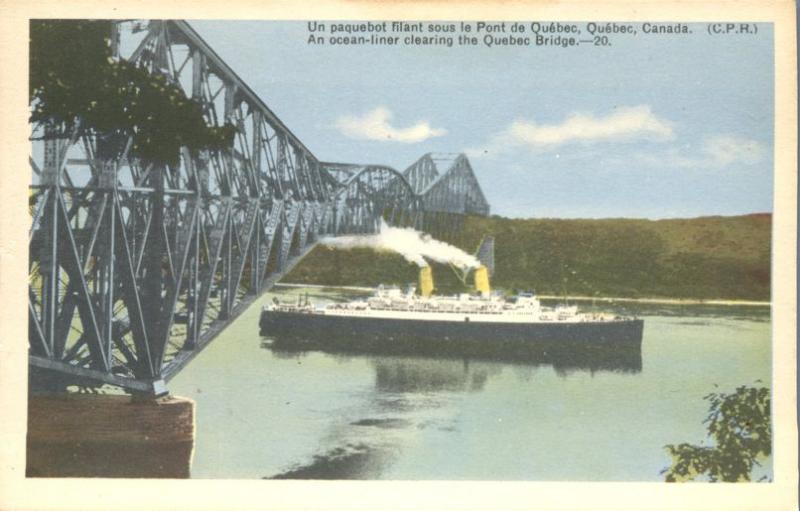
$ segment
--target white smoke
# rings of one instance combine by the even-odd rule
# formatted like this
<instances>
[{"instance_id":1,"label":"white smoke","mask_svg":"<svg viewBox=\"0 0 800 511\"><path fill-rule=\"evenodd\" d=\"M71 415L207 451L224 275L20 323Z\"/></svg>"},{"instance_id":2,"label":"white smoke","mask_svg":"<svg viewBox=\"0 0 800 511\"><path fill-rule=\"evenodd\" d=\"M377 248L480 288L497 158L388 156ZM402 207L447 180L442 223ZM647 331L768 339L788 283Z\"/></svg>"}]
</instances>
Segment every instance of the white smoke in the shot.
<instances>
[{"instance_id":1,"label":"white smoke","mask_svg":"<svg viewBox=\"0 0 800 511\"><path fill-rule=\"evenodd\" d=\"M337 248L370 248L376 250L387 250L399 253L407 260L421 267L429 266L425 258L442 263L450 263L462 269L472 269L477 267L481 264L475 257L454 246L435 239L429 235L411 228L392 227L381 221L379 234L367 235L358 235L323 238L320 242L327 246Z\"/></svg>"}]
</instances>

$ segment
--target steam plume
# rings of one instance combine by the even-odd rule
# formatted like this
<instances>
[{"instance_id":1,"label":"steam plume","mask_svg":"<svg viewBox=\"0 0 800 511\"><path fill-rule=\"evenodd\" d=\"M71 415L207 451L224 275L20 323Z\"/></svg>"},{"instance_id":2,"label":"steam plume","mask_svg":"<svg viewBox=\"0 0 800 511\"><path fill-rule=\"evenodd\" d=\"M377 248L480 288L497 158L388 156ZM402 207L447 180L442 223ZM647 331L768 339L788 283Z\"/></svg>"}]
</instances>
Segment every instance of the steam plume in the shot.
<instances>
[{"instance_id":1,"label":"steam plume","mask_svg":"<svg viewBox=\"0 0 800 511\"><path fill-rule=\"evenodd\" d=\"M454 246L435 239L429 235L418 231L412 228L402 228L389 226L382 220L379 233L371 235L359 235L325 238L320 241L325 245L336 248L370 248L376 250L389 250L399 253L408 261L421 267L428 266L425 258L442 263L450 263L462 269L470 269L478 267L480 263L475 257Z\"/></svg>"}]
</instances>

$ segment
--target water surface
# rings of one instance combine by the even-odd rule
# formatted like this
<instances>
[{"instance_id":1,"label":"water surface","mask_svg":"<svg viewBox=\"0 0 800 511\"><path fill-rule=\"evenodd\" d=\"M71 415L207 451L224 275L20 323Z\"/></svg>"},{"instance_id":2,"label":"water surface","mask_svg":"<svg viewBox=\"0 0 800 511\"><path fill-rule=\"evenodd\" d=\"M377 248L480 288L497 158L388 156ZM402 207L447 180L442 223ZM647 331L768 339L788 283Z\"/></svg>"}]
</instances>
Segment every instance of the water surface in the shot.
<instances>
[{"instance_id":1,"label":"water surface","mask_svg":"<svg viewBox=\"0 0 800 511\"><path fill-rule=\"evenodd\" d=\"M425 479L658 481L669 460L662 446L682 442L701 443L705 438L706 393L755 384L769 385L771 374L771 326L768 307L631 305L598 305L596 309L636 314L646 319L640 366L558 367L534 361L502 361L278 351L257 333L260 304L251 307L170 383L171 392L197 401L197 436L192 473L195 478ZM314 302L350 298L341 291L291 289L279 293L285 300L307 291ZM769 462L758 474L772 474ZM267 294L261 304L276 295Z\"/></svg>"}]
</instances>

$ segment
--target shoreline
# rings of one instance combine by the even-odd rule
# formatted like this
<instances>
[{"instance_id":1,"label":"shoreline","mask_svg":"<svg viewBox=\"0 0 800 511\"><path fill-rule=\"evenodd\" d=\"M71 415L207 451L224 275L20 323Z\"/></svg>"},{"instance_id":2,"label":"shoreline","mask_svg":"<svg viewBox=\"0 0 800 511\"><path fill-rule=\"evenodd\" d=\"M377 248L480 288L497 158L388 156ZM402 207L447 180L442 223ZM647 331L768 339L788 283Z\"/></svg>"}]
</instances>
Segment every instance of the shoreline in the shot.
<instances>
[{"instance_id":1,"label":"shoreline","mask_svg":"<svg viewBox=\"0 0 800 511\"><path fill-rule=\"evenodd\" d=\"M747 300L704 299L655 298L635 298L613 297L570 296L566 296L566 300L583 301L610 302L627 302L677 305L711 305L734 306L756 306L767 307L771 306L771 302ZM538 295L539 298L546 299L562 299L562 296L550 295Z\"/></svg>"},{"instance_id":2,"label":"shoreline","mask_svg":"<svg viewBox=\"0 0 800 511\"><path fill-rule=\"evenodd\" d=\"M567 300L581 301L610 302L626 302L656 304L681 305L710 305L733 306L752 306L767 307L771 306L771 302L767 301L741 300L711 299L691 299L669 298L636 298L612 297L569 296L565 296ZM352 291L373 291L374 287L352 286L342 286L286 283L276 283L273 287L298 288L313 288L318 289L323 288L336 289L340 289ZM564 299L564 296L552 295L536 295L542 299Z\"/></svg>"}]
</instances>

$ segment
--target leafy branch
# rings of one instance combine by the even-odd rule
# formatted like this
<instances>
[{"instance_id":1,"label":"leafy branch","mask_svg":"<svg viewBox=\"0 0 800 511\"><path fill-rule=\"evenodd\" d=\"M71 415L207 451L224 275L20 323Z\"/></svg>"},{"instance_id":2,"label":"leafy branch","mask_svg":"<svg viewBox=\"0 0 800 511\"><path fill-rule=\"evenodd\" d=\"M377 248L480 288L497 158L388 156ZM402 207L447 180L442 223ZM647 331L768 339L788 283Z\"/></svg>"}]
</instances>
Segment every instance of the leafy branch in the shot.
<instances>
[{"instance_id":1,"label":"leafy branch","mask_svg":"<svg viewBox=\"0 0 800 511\"><path fill-rule=\"evenodd\" d=\"M117 158L123 154L128 138L132 138L131 155L145 160L173 164L177 163L181 146L193 151L225 149L231 146L237 128L228 123L220 127L206 124L202 103L186 96L182 88L162 74L152 74L145 67L123 60L112 59L109 22L101 20L32 20L30 26L30 69L29 98L32 109L30 122L44 124L61 136L69 135L77 126L81 134L94 134L105 142L98 147L106 158Z\"/></svg>"},{"instance_id":2,"label":"leafy branch","mask_svg":"<svg viewBox=\"0 0 800 511\"><path fill-rule=\"evenodd\" d=\"M666 449L672 458L672 464L661 472L667 482L690 481L704 474L711 482L723 481L727 482L750 481L754 466L759 465L758 460L770 455L772 442L770 413L770 390L764 386L759 388L740 386L732 393L712 393L703 397L710 403L709 413L704 422L707 426L708 436L714 440L714 446L699 446L686 443L666 445Z\"/></svg>"}]
</instances>

